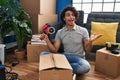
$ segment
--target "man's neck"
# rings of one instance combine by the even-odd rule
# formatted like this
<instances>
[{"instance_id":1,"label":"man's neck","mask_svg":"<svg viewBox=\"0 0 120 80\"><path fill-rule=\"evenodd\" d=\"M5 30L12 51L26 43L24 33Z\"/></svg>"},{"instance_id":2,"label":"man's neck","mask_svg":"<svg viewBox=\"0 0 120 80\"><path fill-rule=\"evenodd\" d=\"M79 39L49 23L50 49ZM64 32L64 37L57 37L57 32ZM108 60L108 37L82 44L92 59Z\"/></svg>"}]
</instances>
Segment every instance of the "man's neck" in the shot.
<instances>
[{"instance_id":1,"label":"man's neck","mask_svg":"<svg viewBox=\"0 0 120 80\"><path fill-rule=\"evenodd\" d=\"M74 26L75 25L69 26L71 25L66 25L66 27L68 30L72 30Z\"/></svg>"}]
</instances>

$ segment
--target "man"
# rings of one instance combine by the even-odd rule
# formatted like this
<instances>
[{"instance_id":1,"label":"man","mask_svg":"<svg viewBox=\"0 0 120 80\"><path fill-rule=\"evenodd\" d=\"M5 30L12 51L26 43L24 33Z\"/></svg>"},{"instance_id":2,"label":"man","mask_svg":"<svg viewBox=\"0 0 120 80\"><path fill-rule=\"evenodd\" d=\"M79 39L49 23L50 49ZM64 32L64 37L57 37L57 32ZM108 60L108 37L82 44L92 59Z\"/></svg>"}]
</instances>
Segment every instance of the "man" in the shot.
<instances>
[{"instance_id":1,"label":"man","mask_svg":"<svg viewBox=\"0 0 120 80\"><path fill-rule=\"evenodd\" d=\"M43 36L45 36L44 40L45 40L50 50L52 52L56 53L59 49L60 48L60 44L62 43L64 47L64 52L63 52L73 69L73 73L78 75L81 74L87 73L90 69L90 65L86 59L85 61L85 52L90 52L92 48L92 42L103 35L99 34L101 35L92 35L89 39L89 35L87 29L82 27L75 24L75 20L77 19L78 15L78 13L75 8L71 6L67 6L61 13L61 19L62 21L65 25L62 29L58 30L57 34L56 35L54 44L52 44L48 38L49 37L45 34L40 35ZM49 54L50 52L42 52L41 55Z\"/></svg>"}]
</instances>

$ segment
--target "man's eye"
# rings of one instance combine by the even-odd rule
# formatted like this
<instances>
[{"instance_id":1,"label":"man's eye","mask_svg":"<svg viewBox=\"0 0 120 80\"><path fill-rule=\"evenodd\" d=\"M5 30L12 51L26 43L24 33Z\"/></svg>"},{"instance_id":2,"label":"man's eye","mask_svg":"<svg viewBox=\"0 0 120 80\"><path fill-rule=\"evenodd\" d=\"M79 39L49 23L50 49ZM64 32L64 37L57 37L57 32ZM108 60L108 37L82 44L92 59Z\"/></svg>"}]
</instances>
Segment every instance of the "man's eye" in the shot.
<instances>
[{"instance_id":1,"label":"man's eye","mask_svg":"<svg viewBox=\"0 0 120 80\"><path fill-rule=\"evenodd\" d=\"M74 14L71 16L76 16Z\"/></svg>"},{"instance_id":2,"label":"man's eye","mask_svg":"<svg viewBox=\"0 0 120 80\"><path fill-rule=\"evenodd\" d=\"M66 15L68 17L71 15Z\"/></svg>"}]
</instances>

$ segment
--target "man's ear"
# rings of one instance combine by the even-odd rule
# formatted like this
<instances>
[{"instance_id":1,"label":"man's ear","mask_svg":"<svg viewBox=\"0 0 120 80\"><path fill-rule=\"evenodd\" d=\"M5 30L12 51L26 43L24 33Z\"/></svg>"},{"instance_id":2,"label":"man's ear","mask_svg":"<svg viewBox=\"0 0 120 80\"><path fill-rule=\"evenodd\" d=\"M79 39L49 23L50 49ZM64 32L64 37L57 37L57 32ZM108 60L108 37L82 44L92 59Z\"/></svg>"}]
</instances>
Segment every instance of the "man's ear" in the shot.
<instances>
[{"instance_id":1,"label":"man's ear","mask_svg":"<svg viewBox=\"0 0 120 80\"><path fill-rule=\"evenodd\" d=\"M65 17L63 20L65 21Z\"/></svg>"}]
</instances>

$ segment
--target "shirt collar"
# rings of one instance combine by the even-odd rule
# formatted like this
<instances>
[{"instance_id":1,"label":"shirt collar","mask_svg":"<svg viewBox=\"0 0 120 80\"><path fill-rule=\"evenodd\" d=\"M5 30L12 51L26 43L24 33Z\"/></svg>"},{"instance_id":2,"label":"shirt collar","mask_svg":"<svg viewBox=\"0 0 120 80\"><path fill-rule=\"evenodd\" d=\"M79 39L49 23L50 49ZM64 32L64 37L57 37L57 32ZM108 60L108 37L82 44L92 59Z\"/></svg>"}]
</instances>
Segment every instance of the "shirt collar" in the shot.
<instances>
[{"instance_id":1,"label":"shirt collar","mask_svg":"<svg viewBox=\"0 0 120 80\"><path fill-rule=\"evenodd\" d=\"M77 25L75 24L72 30L75 30L73 31L77 30ZM67 27L65 25L65 31L68 31Z\"/></svg>"}]
</instances>

